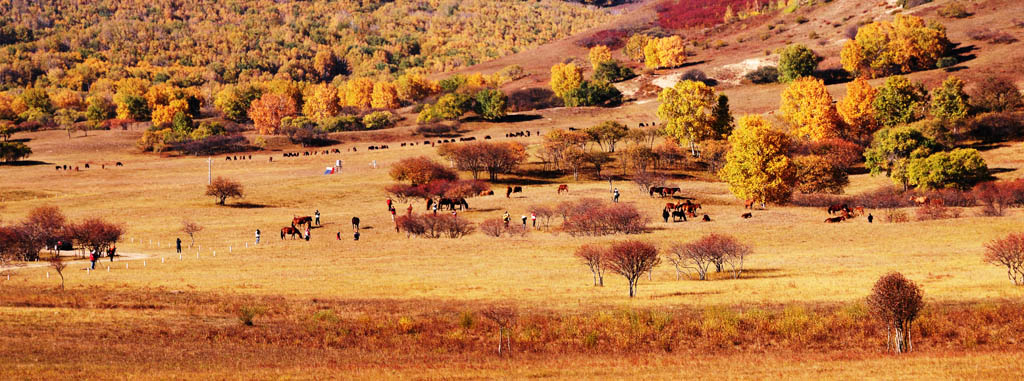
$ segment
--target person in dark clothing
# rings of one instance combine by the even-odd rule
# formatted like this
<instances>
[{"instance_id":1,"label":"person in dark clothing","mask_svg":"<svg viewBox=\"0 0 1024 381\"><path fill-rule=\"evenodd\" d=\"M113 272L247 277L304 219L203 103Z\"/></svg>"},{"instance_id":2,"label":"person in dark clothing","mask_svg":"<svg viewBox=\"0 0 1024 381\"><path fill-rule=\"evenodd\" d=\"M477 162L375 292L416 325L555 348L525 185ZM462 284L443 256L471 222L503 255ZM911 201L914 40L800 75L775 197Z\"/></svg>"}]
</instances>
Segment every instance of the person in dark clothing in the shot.
<instances>
[{"instance_id":1,"label":"person in dark clothing","mask_svg":"<svg viewBox=\"0 0 1024 381\"><path fill-rule=\"evenodd\" d=\"M663 213L662 214L663 220L667 223L670 216L668 209L663 209Z\"/></svg>"},{"instance_id":2,"label":"person in dark clothing","mask_svg":"<svg viewBox=\"0 0 1024 381\"><path fill-rule=\"evenodd\" d=\"M114 257L116 253L116 246L114 246L109 249L108 250L108 255L111 263L112 262L114 261Z\"/></svg>"},{"instance_id":3,"label":"person in dark clothing","mask_svg":"<svg viewBox=\"0 0 1024 381\"><path fill-rule=\"evenodd\" d=\"M181 242L182 242L180 238L177 238L176 241L176 250L179 255L182 251L182 249Z\"/></svg>"},{"instance_id":4,"label":"person in dark clothing","mask_svg":"<svg viewBox=\"0 0 1024 381\"><path fill-rule=\"evenodd\" d=\"M359 240L360 234L357 230L354 234L354 240L357 241Z\"/></svg>"},{"instance_id":5,"label":"person in dark clothing","mask_svg":"<svg viewBox=\"0 0 1024 381\"><path fill-rule=\"evenodd\" d=\"M871 223L873 222L873 215L869 214L867 218L868 222Z\"/></svg>"}]
</instances>

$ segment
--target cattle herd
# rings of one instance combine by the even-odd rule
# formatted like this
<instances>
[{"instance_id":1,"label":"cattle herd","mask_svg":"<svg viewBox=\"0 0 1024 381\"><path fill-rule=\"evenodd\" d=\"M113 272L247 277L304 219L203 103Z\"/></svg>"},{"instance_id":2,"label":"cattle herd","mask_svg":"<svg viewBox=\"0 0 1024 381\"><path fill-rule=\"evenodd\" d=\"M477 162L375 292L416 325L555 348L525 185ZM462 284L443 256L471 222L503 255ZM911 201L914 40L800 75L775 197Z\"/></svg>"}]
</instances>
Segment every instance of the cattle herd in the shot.
<instances>
[{"instance_id":1,"label":"cattle herd","mask_svg":"<svg viewBox=\"0 0 1024 381\"><path fill-rule=\"evenodd\" d=\"M80 171L81 167L76 165L77 166L63 165L55 165L55 169L58 171ZM84 163L84 169L90 169L90 163ZM117 167L122 167L124 163L120 162L116 162L115 165ZM107 164L101 162L101 169L105 169Z\"/></svg>"}]
</instances>

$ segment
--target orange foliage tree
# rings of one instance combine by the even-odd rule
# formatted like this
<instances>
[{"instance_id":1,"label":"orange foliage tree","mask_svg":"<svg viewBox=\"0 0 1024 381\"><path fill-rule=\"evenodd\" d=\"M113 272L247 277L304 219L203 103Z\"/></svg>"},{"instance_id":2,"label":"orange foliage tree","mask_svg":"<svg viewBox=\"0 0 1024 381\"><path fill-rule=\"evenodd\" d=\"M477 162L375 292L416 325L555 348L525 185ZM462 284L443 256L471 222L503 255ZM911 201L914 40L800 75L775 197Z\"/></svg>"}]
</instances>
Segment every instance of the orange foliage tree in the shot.
<instances>
[{"instance_id":1,"label":"orange foliage tree","mask_svg":"<svg viewBox=\"0 0 1024 381\"><path fill-rule=\"evenodd\" d=\"M790 123L795 136L816 141L822 139L840 136L840 119L832 98L828 92L822 80L809 77L802 77L789 85L782 93L781 110L783 117Z\"/></svg>"},{"instance_id":2,"label":"orange foliage tree","mask_svg":"<svg viewBox=\"0 0 1024 381\"><path fill-rule=\"evenodd\" d=\"M875 114L873 103L878 91L872 87L864 77L859 77L847 85L846 96L837 103L837 110L846 125L846 138L864 145L870 142L872 136L879 127Z\"/></svg>"},{"instance_id":3,"label":"orange foliage tree","mask_svg":"<svg viewBox=\"0 0 1024 381\"><path fill-rule=\"evenodd\" d=\"M294 99L288 96L270 93L264 95L253 102L248 113L256 128L260 134L275 134L280 132L281 120L285 117L294 115L298 112Z\"/></svg>"}]
</instances>

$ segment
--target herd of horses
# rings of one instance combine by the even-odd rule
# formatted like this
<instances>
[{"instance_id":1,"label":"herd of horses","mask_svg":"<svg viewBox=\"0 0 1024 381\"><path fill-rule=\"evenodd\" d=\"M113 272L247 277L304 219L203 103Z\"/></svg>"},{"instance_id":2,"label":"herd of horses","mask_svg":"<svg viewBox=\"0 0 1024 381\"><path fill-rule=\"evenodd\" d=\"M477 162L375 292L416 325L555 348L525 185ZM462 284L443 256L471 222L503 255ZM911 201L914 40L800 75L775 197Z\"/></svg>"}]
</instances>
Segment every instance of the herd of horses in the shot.
<instances>
[{"instance_id":1,"label":"herd of horses","mask_svg":"<svg viewBox=\"0 0 1024 381\"><path fill-rule=\"evenodd\" d=\"M58 171L64 170L65 171L80 171L80 166L59 165L55 165L55 169ZM122 167L124 163L120 162L116 162L115 165L117 167ZM85 169L90 169L90 163L85 163L84 166ZM106 164L101 164L101 168L105 170Z\"/></svg>"},{"instance_id":2,"label":"herd of horses","mask_svg":"<svg viewBox=\"0 0 1024 381\"><path fill-rule=\"evenodd\" d=\"M426 210L430 211L435 204L436 203L438 210L453 210L468 210L469 208L468 203L465 198L461 197L447 198L449 197L443 197L435 202L432 198L428 198L426 204Z\"/></svg>"},{"instance_id":3,"label":"herd of horses","mask_svg":"<svg viewBox=\"0 0 1024 381\"><path fill-rule=\"evenodd\" d=\"M286 235L290 235L293 240L297 236L301 236L303 232L298 228L305 225L309 228L311 227L313 220L312 216L295 216L291 222L291 226L283 227L280 234L282 240Z\"/></svg>"},{"instance_id":4,"label":"herd of horses","mask_svg":"<svg viewBox=\"0 0 1024 381\"><path fill-rule=\"evenodd\" d=\"M649 196L652 197L656 194L660 195L662 197L672 196L681 190L679 187L671 187L653 186L649 188Z\"/></svg>"}]
</instances>

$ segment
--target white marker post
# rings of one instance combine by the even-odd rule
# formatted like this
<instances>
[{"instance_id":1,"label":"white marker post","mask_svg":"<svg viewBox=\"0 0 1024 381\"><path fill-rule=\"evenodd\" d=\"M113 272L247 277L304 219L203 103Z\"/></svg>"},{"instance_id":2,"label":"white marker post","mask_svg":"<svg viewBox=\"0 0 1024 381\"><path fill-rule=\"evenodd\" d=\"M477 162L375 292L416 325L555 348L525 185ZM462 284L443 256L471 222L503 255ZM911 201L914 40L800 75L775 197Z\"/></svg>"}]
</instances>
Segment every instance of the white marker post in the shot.
<instances>
[{"instance_id":1,"label":"white marker post","mask_svg":"<svg viewBox=\"0 0 1024 381\"><path fill-rule=\"evenodd\" d=\"M165 258L163 257L161 257L161 262L162 264L165 263Z\"/></svg>"},{"instance_id":2,"label":"white marker post","mask_svg":"<svg viewBox=\"0 0 1024 381\"><path fill-rule=\"evenodd\" d=\"M212 252L214 257L216 257L216 251L215 250Z\"/></svg>"}]
</instances>

